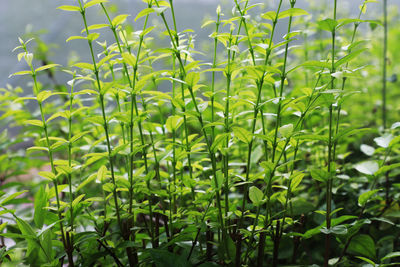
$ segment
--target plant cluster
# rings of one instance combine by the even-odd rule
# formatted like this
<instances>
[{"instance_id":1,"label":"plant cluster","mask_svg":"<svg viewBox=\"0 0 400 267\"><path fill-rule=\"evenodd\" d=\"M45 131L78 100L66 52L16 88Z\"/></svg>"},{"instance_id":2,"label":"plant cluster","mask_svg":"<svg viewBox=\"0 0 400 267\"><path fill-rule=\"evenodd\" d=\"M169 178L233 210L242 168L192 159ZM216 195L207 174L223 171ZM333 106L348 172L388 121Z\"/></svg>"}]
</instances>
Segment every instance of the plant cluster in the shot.
<instances>
[{"instance_id":1,"label":"plant cluster","mask_svg":"<svg viewBox=\"0 0 400 267\"><path fill-rule=\"evenodd\" d=\"M66 40L84 44L90 60L73 62L66 68L48 61L46 45L37 38L37 53L32 51L34 41L19 39L18 60L26 62L27 69L11 75L29 77L30 95L22 96L24 89L8 87L0 90L1 126L20 127L19 133L12 137L5 129L1 135L0 195L1 237L0 261L5 267L21 263L33 266L236 266L320 265L349 266L360 264L388 266L400 264L399 219L400 184L396 180L400 173L400 122L395 122L400 112L392 101L398 94L394 88L399 85L395 75L388 77L396 68L389 60L397 50L391 48L388 36L398 40L400 31L389 27L392 15L387 12L387 1L358 0L359 12L355 18L341 18L340 0L325 1L329 11L318 16L319 8L311 3L309 12L297 7L297 0L276 0L274 5L264 5L246 0L232 0L232 15L226 16L219 5L214 18L205 21L202 27L209 27L211 42L202 52L197 48L193 31L177 24L173 0L143 0L143 7L134 19L127 14L113 16L107 0L76 1L58 8L82 20L82 32ZM367 8L371 5L384 7L383 21L367 19ZM103 14L102 24L88 24L87 9L96 9ZM58 84L54 76L61 71L71 79L64 85ZM101 39L106 30L111 32L112 40ZM278 27L285 28L285 35L279 36ZM159 25L150 23L155 17L160 21ZM383 33L383 38L366 39ZM21 181L24 173L30 179Z\"/></svg>"}]
</instances>

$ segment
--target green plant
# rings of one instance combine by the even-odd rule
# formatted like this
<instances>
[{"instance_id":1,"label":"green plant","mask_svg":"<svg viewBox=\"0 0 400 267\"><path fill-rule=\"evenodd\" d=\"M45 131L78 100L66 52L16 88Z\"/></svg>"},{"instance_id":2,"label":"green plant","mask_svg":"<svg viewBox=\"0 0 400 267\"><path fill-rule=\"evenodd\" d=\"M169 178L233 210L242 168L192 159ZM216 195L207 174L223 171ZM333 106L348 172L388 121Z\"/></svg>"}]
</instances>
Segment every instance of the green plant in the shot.
<instances>
[{"instance_id":1,"label":"green plant","mask_svg":"<svg viewBox=\"0 0 400 267\"><path fill-rule=\"evenodd\" d=\"M25 125L14 140L7 142L7 133L0 135L3 164L0 169L0 177L3 186L0 197L0 216L8 220L0 226L1 237L14 241L16 245L1 244L0 260L5 266L22 263L34 266L62 266L67 261L69 266L265 266L321 264L351 266L363 263L386 266L398 264L400 245L398 241L399 185L395 180L399 173L399 124L394 116L383 117L384 128L379 129L372 119L361 121L374 104L367 100L356 112L348 102L360 103L370 96L356 91L368 76L367 87L378 87L382 82L374 67L365 67L380 58L375 51L383 47L388 54L392 53L387 34L381 39L368 41L365 35L382 30L387 31L390 19L385 12L383 27L378 20L364 19L368 7L377 1L359 0L360 10L356 18L337 19L347 15L341 12L341 1L327 1L327 6L332 6L333 16L311 6L309 11L297 7L297 0L275 1L274 9L248 0L232 1L232 15L226 17L227 5L217 6L215 19L206 20L202 27L212 26L210 50L198 51L193 32L178 25L175 1L147 0L133 20L126 14L113 16L107 0L78 1L58 8L82 20L82 35L70 36L67 41L86 42L90 62L74 62L65 68L53 63L35 68L37 61L47 57L46 50L35 50L31 41L20 40L18 60L24 59L29 69L12 74L32 76L32 95L20 97L21 89L8 87L1 90L1 126ZM73 79L54 90L40 83L40 73L53 73L60 69ZM88 24L87 9L99 9L106 23ZM13 146L28 137L34 145L23 152L27 160L15 153ZM7 181L20 175L22 169L36 177L26 185ZM28 100L38 103L33 112L29 112ZM102 40L105 31L111 31L112 40ZM370 93L372 99L382 97L382 91ZM22 206L27 203L34 206L33 214ZM392 107L382 102L384 115ZM38 51L42 54L35 59L30 51ZM286 28L285 36L279 36L280 27Z\"/></svg>"}]
</instances>

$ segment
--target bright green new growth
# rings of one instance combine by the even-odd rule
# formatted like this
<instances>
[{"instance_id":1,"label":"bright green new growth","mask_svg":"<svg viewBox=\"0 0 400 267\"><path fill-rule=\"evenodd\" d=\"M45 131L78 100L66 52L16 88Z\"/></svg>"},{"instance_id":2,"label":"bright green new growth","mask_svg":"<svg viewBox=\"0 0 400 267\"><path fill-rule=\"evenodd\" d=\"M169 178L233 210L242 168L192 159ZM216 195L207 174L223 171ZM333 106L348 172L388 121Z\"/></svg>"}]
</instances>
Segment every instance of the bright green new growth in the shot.
<instances>
[{"instance_id":1,"label":"bright green new growth","mask_svg":"<svg viewBox=\"0 0 400 267\"><path fill-rule=\"evenodd\" d=\"M179 6L174 1L146 0L134 19L127 14L115 15L108 0L76 0L58 8L82 20L83 29L80 35L68 37L67 42L87 43L88 62L75 62L62 70L73 78L64 86L48 86L40 83L40 73L53 75L53 70L62 68L57 64L46 64L34 69L38 61L30 51L32 43L20 39L18 60L24 59L30 69L12 75L30 75L33 82L33 94L21 98L13 90L4 89L0 99L10 98L0 106L2 112L11 106L28 100L37 101L38 112L28 113L26 105L18 104L21 113L6 112L2 118L11 117L23 126L21 136L33 139L33 145L27 149L27 156L40 159L25 166L27 172L33 166L41 169L36 173L47 180L33 183L31 192L21 191L24 185L6 183L0 194L0 215L14 222L0 223L1 237L16 241L14 248L4 245L0 248L0 262L6 264L23 263L38 266L106 266L225 266L338 265L351 266L366 262L373 265L397 264L400 248L392 236L400 234L397 226L399 185L394 179L399 175L399 125L386 113L391 107L386 102L387 88L388 26L387 1L384 0L384 23L365 19L367 7L377 1L360 0L358 17L342 19L341 0L326 1L328 14L310 4L309 11L298 8L300 0L273 1L273 5L234 0L217 8L213 18L204 22L202 27L211 31L209 48L199 49L191 30L177 23ZM364 94L356 94L368 68L371 46L379 46L382 40L367 41L365 31L374 33L383 29L382 131L354 120L347 99L357 102ZM24 194L34 194L34 214L27 213L18 202ZM98 10L104 20L88 25L88 8ZM6 170L4 177L18 176ZM112 39L102 39L108 30ZM16 186L20 192L6 191ZM9 170L21 168L10 165Z\"/></svg>"}]
</instances>

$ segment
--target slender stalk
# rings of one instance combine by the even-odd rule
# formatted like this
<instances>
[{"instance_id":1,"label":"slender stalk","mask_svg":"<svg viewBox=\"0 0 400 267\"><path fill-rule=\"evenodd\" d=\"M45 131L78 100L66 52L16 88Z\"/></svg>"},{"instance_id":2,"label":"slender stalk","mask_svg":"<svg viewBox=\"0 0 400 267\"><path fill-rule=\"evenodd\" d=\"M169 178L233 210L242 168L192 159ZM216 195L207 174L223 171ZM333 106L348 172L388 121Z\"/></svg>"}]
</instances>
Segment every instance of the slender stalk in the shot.
<instances>
[{"instance_id":1,"label":"slender stalk","mask_svg":"<svg viewBox=\"0 0 400 267\"><path fill-rule=\"evenodd\" d=\"M225 216L227 217L229 210L229 197L228 199L229 191L229 152L228 154L230 135L230 121L229 114L230 116L229 109L230 96L231 78L231 51L232 50L228 49L228 58L226 76L226 98L224 115L225 119L225 133L227 134L225 142L225 151L223 154L224 174L225 186L224 190L225 198ZM232 28L231 30L229 40L229 47L232 42ZM228 222L225 223L228 224Z\"/></svg>"},{"instance_id":2,"label":"slender stalk","mask_svg":"<svg viewBox=\"0 0 400 267\"><path fill-rule=\"evenodd\" d=\"M286 150L290 140L297 131L298 127L303 124L303 122L311 108L316 101L320 97L320 92L314 97L316 90L318 84L321 78L322 69L319 73L317 80L310 96L304 112L301 115L299 119L294 127L293 133L291 137L287 139L280 154L277 159L274 165L273 170L265 175L264 180L268 179L268 183L264 190L263 195L263 199L267 195L266 210L266 217L264 223L265 229L270 224L270 220L268 217L268 215L271 216L270 203L270 198L272 190L272 178L274 177L275 171L282 156ZM252 242L254 242L254 238L256 227L258 224L258 220L260 215L261 207L260 205L257 209L256 216L254 220L252 229L248 244L244 262L246 263L250 252L252 248Z\"/></svg>"},{"instance_id":3,"label":"slender stalk","mask_svg":"<svg viewBox=\"0 0 400 267\"><path fill-rule=\"evenodd\" d=\"M188 162L189 176L191 183L193 180L193 172L191 156L191 146L189 142L189 133L186 112L186 107L182 105L182 111L184 122L183 121L184 132L185 144L186 154ZM180 43L178 33L173 1L169 0L170 5L171 9L171 14L173 22L174 31L175 47L179 47ZM186 74L184 70L184 66L187 58L185 56L185 62L184 64L180 58L180 52L178 57L180 68L179 76L181 80L184 80ZM185 102L185 87L183 83L181 83L181 98L184 104ZM174 194L174 211L176 211L176 200ZM176 177L174 177L174 188L176 188ZM192 195L195 199L194 193L194 189L192 187ZM170 39L172 43L174 43L174 39ZM158 2L156 1L156 2L158 6ZM173 37L170 35L171 38Z\"/></svg>"},{"instance_id":4,"label":"slender stalk","mask_svg":"<svg viewBox=\"0 0 400 267\"><path fill-rule=\"evenodd\" d=\"M68 133L68 165L72 170L72 145L71 141L72 135L72 112L74 96L74 84L76 75L74 72L73 76L70 93L69 96L69 100ZM72 175L70 172L68 175L69 194L70 198L70 228L69 232L72 233L74 232L74 222L73 205L72 205L74 197L73 193L72 184ZM69 236L69 234L67 231L67 237L69 241L69 247L71 251L70 253L73 254L74 247L73 242L73 235ZM69 264L73 266L73 259L69 262L71 263Z\"/></svg>"},{"instance_id":5,"label":"slender stalk","mask_svg":"<svg viewBox=\"0 0 400 267\"><path fill-rule=\"evenodd\" d=\"M283 94L284 84L286 77L286 72L287 62L289 43L286 43L285 48L284 60L282 69L282 73L280 79L279 100L277 110L277 116L274 135L274 140L272 146L272 159L271 159L274 164L275 161L275 155L277 146L277 142L278 132L281 122L281 118L282 114L281 114L283 99ZM289 20L287 32L289 34L291 31L292 22L293 18L291 15L289 18ZM291 8L293 8L295 4L294 0L292 3L291 1Z\"/></svg>"},{"instance_id":6,"label":"slender stalk","mask_svg":"<svg viewBox=\"0 0 400 267\"><path fill-rule=\"evenodd\" d=\"M262 88L264 83L264 79L267 72L264 68L264 70L260 80L256 81L257 87L257 98L256 103L254 107L254 115L252 120L251 133L254 136L256 125L257 117L260 110L260 105L262 97ZM268 65L269 60L272 50L271 46L273 42L273 38L278 20L278 15L280 11L282 4L283 0L280 0L274 20L272 22L272 28L267 48L266 49L266 54L264 62L264 66ZM245 178L246 182L249 181L250 168L253 149L253 145L254 139L249 142L247 153L246 176ZM243 226L243 224L245 209L249 187L248 183L246 183L244 191L244 196L242 202L242 214L239 223L239 228ZM249 35L247 38L250 39ZM255 63L255 59L253 62ZM264 152L267 153L267 151Z\"/></svg>"},{"instance_id":7,"label":"slender stalk","mask_svg":"<svg viewBox=\"0 0 400 267\"><path fill-rule=\"evenodd\" d=\"M118 112L121 113L122 111L120 97L119 93L120 91L118 88L117 91L115 95L114 95L117 106ZM125 122L121 121L120 124L122 136L123 143L126 144L126 143ZM109 70L110 70L113 82L114 82L118 81L116 80L114 68L112 64L108 64L109 66ZM104 54L105 56L109 56L110 54L105 45L104 47ZM130 160L127 160L127 164L128 162Z\"/></svg>"},{"instance_id":8,"label":"slender stalk","mask_svg":"<svg viewBox=\"0 0 400 267\"><path fill-rule=\"evenodd\" d=\"M130 188L129 213L133 215L133 205L133 157L134 157L133 153L134 149L133 136L134 116L139 117L140 116L137 101L136 88L136 84L138 72L138 64L142 47L143 46L144 36L140 33L138 48L137 52L136 61L133 67L133 76L131 81L130 76L128 68L126 62L123 62L123 69L125 74L128 79L129 85L131 89L131 93L130 118L129 126L130 132L130 151L131 153L129 163L130 161L130 170L129 174L130 182ZM140 118L137 123L138 128L139 132L142 149L142 156L144 161L145 171L146 176L149 172L146 144L144 138L142 123ZM150 192L150 196L148 199L148 206L150 218L150 227L149 231L153 246L154 246L155 242L154 234L152 203L152 195L150 185L150 179L147 179L146 183L148 188ZM102 3L101 4L102 8L106 16L115 39L117 44L119 53L122 55L123 53L122 47L117 34L117 28L113 25L111 20L106 9ZM147 27L149 16L150 15L146 15L145 20L143 27L143 33ZM126 46L130 54L131 50L128 44ZM150 8L153 2L149 2L148 7ZM153 139L151 131L150 131L151 139ZM124 36L124 37L126 41L126 37Z\"/></svg>"},{"instance_id":9,"label":"slender stalk","mask_svg":"<svg viewBox=\"0 0 400 267\"><path fill-rule=\"evenodd\" d=\"M173 129L172 134L172 139L173 137L172 144L173 154L172 163L173 173L172 178L173 176L173 181L176 181L177 172L176 171L176 166L177 162L176 155L176 144L177 146L176 139L176 131L177 130ZM169 193L170 209L170 214L169 214L171 234L170 235L172 239L174 226L173 223L173 205L172 201L173 201L171 193L171 186L172 182L170 181L168 188ZM176 59L175 54L172 54L172 60L173 72L172 77L175 78L176 74ZM176 95L175 90L175 82L173 79L172 84L172 99L175 99ZM172 104L172 115L176 115L176 109L174 104Z\"/></svg>"},{"instance_id":10,"label":"slender stalk","mask_svg":"<svg viewBox=\"0 0 400 267\"><path fill-rule=\"evenodd\" d=\"M237 32L236 36L238 36L235 39L234 45L238 45L240 38L239 40L239 35L241 31L243 24L243 23L245 20L240 19ZM235 60L236 54L237 54L236 51L233 51L232 54L232 62L236 61ZM248 5L249 0L246 0L243 8L245 9L249 6Z\"/></svg>"},{"instance_id":11,"label":"slender stalk","mask_svg":"<svg viewBox=\"0 0 400 267\"><path fill-rule=\"evenodd\" d=\"M214 48L213 59L212 68L215 69L217 64L217 54L218 42L218 38L220 22L220 11L221 10L217 11L217 18L215 30L214 43ZM211 122L212 124L215 120L214 102L215 84L215 71L212 72L212 76L211 89L212 93L210 101L211 101ZM216 139L215 138L215 126L212 126L212 140ZM219 5L217 9L220 9Z\"/></svg>"},{"instance_id":12,"label":"slender stalk","mask_svg":"<svg viewBox=\"0 0 400 267\"><path fill-rule=\"evenodd\" d=\"M387 80L387 60L388 40L388 28L387 7L387 0L384 0L383 3L384 23L384 29L383 50L383 57L382 78L382 120L383 128L386 129L386 125L387 121L386 113L387 109L386 104L386 100Z\"/></svg>"},{"instance_id":13,"label":"slender stalk","mask_svg":"<svg viewBox=\"0 0 400 267\"><path fill-rule=\"evenodd\" d=\"M332 191L333 181L331 173L332 169L332 164L333 160L332 156L333 142L333 130L332 132L333 124L333 104L330 104L329 109L329 122L328 145L328 154L327 169L329 176L326 186L326 226L328 230L331 228ZM335 53L336 29L333 29L332 32L331 64L332 62L331 69L331 74L335 73L336 69L335 68ZM331 234L326 234L325 247L324 266L328 267L329 264L330 252ZM334 12L333 18L336 22L337 0L334 0L334 8L333 12ZM335 83L335 77L331 76L331 89L334 89Z\"/></svg>"},{"instance_id":14,"label":"slender stalk","mask_svg":"<svg viewBox=\"0 0 400 267\"><path fill-rule=\"evenodd\" d=\"M55 190L57 210L58 217L60 222L59 222L62 241L64 248L68 258L69 265L73 267L74 265L72 254L72 249L66 239L63 222L63 218L62 214L59 194L58 187L58 182L56 178L52 180L53 182ZM38 100L38 104L40 112L41 119L43 126L43 130L45 137L49 160L50 160L51 170L55 177L57 177L57 172L55 168L54 161L53 152L51 147L50 140L48 132L48 126L46 121L44 112L42 102ZM28 64L32 72L31 76L33 80L34 84L34 90L35 94L39 93L39 87L37 82L37 78L35 70L32 64ZM28 51L25 44L23 42L22 46L27 56L28 55Z\"/></svg>"},{"instance_id":15,"label":"slender stalk","mask_svg":"<svg viewBox=\"0 0 400 267\"><path fill-rule=\"evenodd\" d=\"M340 118L342 105L339 100L339 102L337 111L336 120L335 135L337 135L339 131ZM360 22L355 22L351 39L350 46L354 43L355 38ZM363 11L366 5L365 0L364 2L360 9L357 19L360 19ZM348 77L344 76L342 80L341 90L344 91L346 82L348 78ZM333 147L333 159L336 160L336 153L337 141L335 140ZM347 62L344 69L348 68L349 63ZM349 54L351 53L351 49L348 50Z\"/></svg>"},{"instance_id":16,"label":"slender stalk","mask_svg":"<svg viewBox=\"0 0 400 267\"><path fill-rule=\"evenodd\" d=\"M348 238L345 244L338 260L335 265L336 266L340 264L347 251L351 241L357 234L359 232L355 232ZM384 158L380 165L380 167L384 166L387 162L388 157L391 151L391 150L389 147L386 151ZM373 182L372 182L370 187L369 190L370 191L374 190L378 182L378 177L376 176L373 177ZM365 203L361 208L360 212L358 216L357 221L361 219L363 215L366 208L367 203Z\"/></svg>"},{"instance_id":17,"label":"slender stalk","mask_svg":"<svg viewBox=\"0 0 400 267\"><path fill-rule=\"evenodd\" d=\"M217 171L216 160L215 155L211 148L212 144L206 131L202 114L199 109L195 95L191 86L188 86L188 88L197 116L204 137L206 142L208 153L210 157L211 161L213 178L216 190L216 201L218 212L218 219L221 226L223 237L223 245L225 249L224 258L226 253L227 258L229 259L229 253L227 241L227 234L223 219L220 193L218 188L220 188L217 179ZM180 76L183 80L186 76L186 73L179 49L178 50L179 43L179 39L176 31L174 37L167 22L163 11L160 15L166 28L171 40L180 68ZM173 20L175 22L175 16L172 8L171 9ZM159 8L159 4L157 0L154 1ZM170 0L170 5L172 6L172 0Z\"/></svg>"},{"instance_id":18,"label":"slender stalk","mask_svg":"<svg viewBox=\"0 0 400 267\"><path fill-rule=\"evenodd\" d=\"M253 47L249 32L248 26L245 19L244 15L245 15L237 1L238 0L234 0L236 8L237 8L240 14L240 18L242 23L244 26L247 38L248 45L249 49L249 54L250 52L252 62L254 66L256 65L255 56Z\"/></svg>"},{"instance_id":19,"label":"slender stalk","mask_svg":"<svg viewBox=\"0 0 400 267\"><path fill-rule=\"evenodd\" d=\"M94 53L92 42L89 38L88 43L92 61L94 69L93 71L96 79L97 86L99 93L99 101L101 108L102 116L104 123L103 127L106 137L107 148L109 165L110 165L111 178L113 186L113 195L116 212L117 220L120 230L122 235L124 235L124 228L123 228L120 214L120 210L118 202L118 196L116 188L117 188L116 183L115 177L113 160L111 144L109 132L109 128L105 111L105 105L104 96L102 92L102 88L99 75L99 72L95 58ZM84 23L86 35L89 36L89 31L87 23L85 10L83 7L81 0L77 0L81 9L81 15ZM133 266L135 264L130 260L130 266ZM130 257L129 253L127 257Z\"/></svg>"}]
</instances>

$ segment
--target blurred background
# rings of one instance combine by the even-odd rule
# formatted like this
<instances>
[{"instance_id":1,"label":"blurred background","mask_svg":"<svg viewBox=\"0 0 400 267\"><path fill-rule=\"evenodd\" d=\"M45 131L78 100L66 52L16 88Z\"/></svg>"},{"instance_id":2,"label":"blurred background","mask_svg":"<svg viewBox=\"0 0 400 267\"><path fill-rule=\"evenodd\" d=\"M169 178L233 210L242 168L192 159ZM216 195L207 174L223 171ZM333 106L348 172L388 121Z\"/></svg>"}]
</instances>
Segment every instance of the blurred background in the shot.
<instances>
[{"instance_id":1,"label":"blurred background","mask_svg":"<svg viewBox=\"0 0 400 267\"><path fill-rule=\"evenodd\" d=\"M8 84L21 87L26 79L19 77L7 78L12 73L24 69L24 62L17 63L16 54L11 52L14 47L18 45L18 37L40 37L47 46L50 61L66 66L75 55L80 55L81 59L85 61L86 44L78 41L73 41L68 43L64 42L69 36L78 35L82 28L82 22L79 14L75 12L67 12L55 9L60 5L73 3L72 1L56 0L17 0L9 1L3 0L0 7L0 35L3 39L0 43L0 88ZM213 31L209 27L200 29L205 17L214 17L217 5L221 4L226 17L229 17L233 6L233 0L174 0L177 16L178 24L194 30L196 34L196 47L211 40L207 36ZM147 6L140 0L112 0L107 4L114 6L113 11L122 14L131 14L129 22L132 23L137 13ZM359 6L364 0L340 0L340 12L343 16L352 15L356 16ZM312 1L298 0L295 6L309 9L309 5L314 5L320 8L325 5L327 14L318 14L318 16L331 16L329 7L333 1L327 0L316 0ZM89 24L100 23L105 23L104 16L99 8L89 8ZM382 3L373 3L365 16L370 19L381 19ZM274 10L278 0L251 0L249 4L264 3L264 9ZM278 27L277 38L281 38L284 33L286 27L282 22ZM389 4L393 7L400 7L400 0L389 0ZM109 37L110 31L104 31L101 41ZM143 20L136 22L133 27L139 28ZM160 20L153 15L153 20Z\"/></svg>"}]
</instances>

